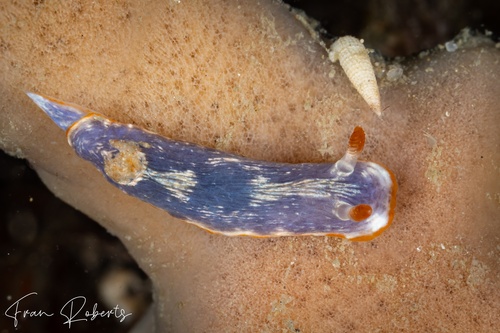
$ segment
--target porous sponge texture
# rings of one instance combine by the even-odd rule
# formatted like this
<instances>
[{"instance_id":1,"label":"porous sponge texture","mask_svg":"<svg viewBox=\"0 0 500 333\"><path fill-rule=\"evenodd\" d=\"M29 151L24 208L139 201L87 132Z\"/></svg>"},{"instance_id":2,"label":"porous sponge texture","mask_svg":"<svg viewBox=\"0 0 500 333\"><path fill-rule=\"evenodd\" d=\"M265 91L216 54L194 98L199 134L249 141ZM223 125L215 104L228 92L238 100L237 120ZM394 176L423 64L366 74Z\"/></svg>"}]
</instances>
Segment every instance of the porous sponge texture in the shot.
<instances>
[{"instance_id":1,"label":"porous sponge texture","mask_svg":"<svg viewBox=\"0 0 500 333\"><path fill-rule=\"evenodd\" d=\"M123 122L131 122L175 139L185 140L265 159L296 161L310 155L311 150L317 151L314 157L317 161L321 156L314 147L320 134L314 121L305 130L302 125L309 122L309 113L316 113L321 100L334 97L325 93L334 86L328 75L332 69L322 50L279 4L235 3L193 1L188 5L176 1L128 2L99 2L73 1L66 3L48 1L37 4L25 4L6 10L5 40L21 26L25 32L16 43L7 41L4 54L16 60L9 65L9 77L44 77L33 85L26 81L23 88L82 105ZM345 97L336 99L335 110L321 110L325 117L340 113ZM327 129L336 137L342 126ZM338 93L354 92L350 86L340 89ZM346 128L344 136L351 130Z\"/></svg>"}]
</instances>

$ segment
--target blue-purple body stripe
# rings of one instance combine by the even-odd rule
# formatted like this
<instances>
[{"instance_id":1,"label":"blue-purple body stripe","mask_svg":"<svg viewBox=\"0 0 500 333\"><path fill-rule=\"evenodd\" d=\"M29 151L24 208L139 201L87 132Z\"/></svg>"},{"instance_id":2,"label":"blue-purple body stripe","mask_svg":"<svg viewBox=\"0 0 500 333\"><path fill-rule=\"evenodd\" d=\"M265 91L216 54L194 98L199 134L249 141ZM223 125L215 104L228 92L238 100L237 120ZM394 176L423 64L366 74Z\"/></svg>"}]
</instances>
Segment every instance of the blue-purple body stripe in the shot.
<instances>
[{"instance_id":1,"label":"blue-purple body stripe","mask_svg":"<svg viewBox=\"0 0 500 333\"><path fill-rule=\"evenodd\" d=\"M387 190L379 182L379 178L371 176L367 169L376 167L374 163L358 162L353 173L346 177L332 175L331 170L333 164L326 163L318 164L291 164L256 161L189 143L174 141L138 128L114 122L106 124L98 119L85 119L85 126L78 125L73 128L69 138L78 155L91 162L106 176L101 151L108 151L115 155L119 151L109 144L110 140L116 140L147 143L149 147L140 147L147 160L148 169L158 173L193 171L196 177L196 183L187 201L180 200L153 178L146 177L133 186L118 184L107 176L108 180L128 194L168 211L173 216L198 222L207 229L223 233L249 230L258 235L267 235L284 231L294 234L335 233L362 231L364 222L341 221L334 212L334 205L339 199L352 205L365 204L373 205L374 211L380 199L387 203ZM252 200L252 196L259 189L256 181L257 177L263 177L270 184L281 184L306 180L324 180L328 185L322 186L323 196L316 198L308 196L286 195L277 200L262 201ZM226 159L218 163L213 163L214 160Z\"/></svg>"},{"instance_id":2,"label":"blue-purple body stripe","mask_svg":"<svg viewBox=\"0 0 500 333\"><path fill-rule=\"evenodd\" d=\"M79 107L28 92L29 97L49 115L61 129L67 130L68 140L78 155L92 163L105 176L108 181L126 193L167 211L173 216L184 219L210 231L230 235L278 236L289 235L333 235L358 240L368 240L376 236L390 225L394 213L397 185L394 177L390 171L377 163L356 161L364 143L364 131L360 128L354 131L349 144L349 148L341 163L309 163L293 164L258 161L185 142L174 141L132 125L118 123Z\"/></svg>"}]
</instances>

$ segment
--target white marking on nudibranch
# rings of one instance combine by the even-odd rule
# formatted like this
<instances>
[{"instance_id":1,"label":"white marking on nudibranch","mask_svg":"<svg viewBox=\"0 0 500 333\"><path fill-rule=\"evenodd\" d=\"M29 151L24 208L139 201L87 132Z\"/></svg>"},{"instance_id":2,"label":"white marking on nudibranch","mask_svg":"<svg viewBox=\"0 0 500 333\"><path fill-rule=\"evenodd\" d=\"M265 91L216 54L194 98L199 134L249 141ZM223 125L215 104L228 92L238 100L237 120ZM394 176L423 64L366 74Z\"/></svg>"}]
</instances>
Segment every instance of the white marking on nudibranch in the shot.
<instances>
[{"instance_id":1,"label":"white marking on nudibranch","mask_svg":"<svg viewBox=\"0 0 500 333\"><path fill-rule=\"evenodd\" d=\"M327 198L332 195L326 191L332 187L334 181L330 179L308 179L294 182L274 183L270 183L263 177L259 176L251 181L253 189L251 193L252 203L257 206L261 203L276 201L288 196L292 196L316 198Z\"/></svg>"},{"instance_id":2,"label":"white marking on nudibranch","mask_svg":"<svg viewBox=\"0 0 500 333\"><path fill-rule=\"evenodd\" d=\"M381 106L380 95L372 63L368 54L369 52L364 46L362 42L356 38L351 36L344 36L336 40L331 46L329 52L329 57L332 62L339 61L342 68L353 85L370 107L377 115L381 116Z\"/></svg>"},{"instance_id":3,"label":"white marking on nudibranch","mask_svg":"<svg viewBox=\"0 0 500 333\"><path fill-rule=\"evenodd\" d=\"M217 165L225 163L239 162L240 161L236 158L218 157L214 158L210 158L206 161L212 165Z\"/></svg>"},{"instance_id":4,"label":"white marking on nudibranch","mask_svg":"<svg viewBox=\"0 0 500 333\"><path fill-rule=\"evenodd\" d=\"M171 192L173 196L182 201L185 202L189 201L189 197L197 183L196 177L196 173L191 170L182 171L162 172L158 172L148 169L146 172L149 178L160 184L164 186L165 189Z\"/></svg>"},{"instance_id":5,"label":"white marking on nudibranch","mask_svg":"<svg viewBox=\"0 0 500 333\"><path fill-rule=\"evenodd\" d=\"M261 171L262 169L262 168L256 165L243 165L242 168L247 171Z\"/></svg>"}]
</instances>

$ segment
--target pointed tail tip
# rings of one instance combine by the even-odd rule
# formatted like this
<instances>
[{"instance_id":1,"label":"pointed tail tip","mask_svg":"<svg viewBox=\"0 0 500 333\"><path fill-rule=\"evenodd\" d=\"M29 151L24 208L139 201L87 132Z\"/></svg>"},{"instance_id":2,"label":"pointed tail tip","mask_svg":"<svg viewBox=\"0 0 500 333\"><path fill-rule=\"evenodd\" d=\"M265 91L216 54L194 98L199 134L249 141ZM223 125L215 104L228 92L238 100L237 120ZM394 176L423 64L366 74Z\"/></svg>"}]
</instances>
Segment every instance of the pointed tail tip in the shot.
<instances>
[{"instance_id":1,"label":"pointed tail tip","mask_svg":"<svg viewBox=\"0 0 500 333\"><path fill-rule=\"evenodd\" d=\"M82 118L87 112L80 107L76 106L48 97L40 95L30 92L25 92L33 101L39 107L58 125L61 129L66 130L74 123Z\"/></svg>"},{"instance_id":2,"label":"pointed tail tip","mask_svg":"<svg viewBox=\"0 0 500 333\"><path fill-rule=\"evenodd\" d=\"M40 95L30 92L26 92L26 93L31 100L41 108L42 108L43 102L46 99Z\"/></svg>"},{"instance_id":3,"label":"pointed tail tip","mask_svg":"<svg viewBox=\"0 0 500 333\"><path fill-rule=\"evenodd\" d=\"M28 91L26 92L25 92L33 101L38 95L34 93Z\"/></svg>"}]
</instances>

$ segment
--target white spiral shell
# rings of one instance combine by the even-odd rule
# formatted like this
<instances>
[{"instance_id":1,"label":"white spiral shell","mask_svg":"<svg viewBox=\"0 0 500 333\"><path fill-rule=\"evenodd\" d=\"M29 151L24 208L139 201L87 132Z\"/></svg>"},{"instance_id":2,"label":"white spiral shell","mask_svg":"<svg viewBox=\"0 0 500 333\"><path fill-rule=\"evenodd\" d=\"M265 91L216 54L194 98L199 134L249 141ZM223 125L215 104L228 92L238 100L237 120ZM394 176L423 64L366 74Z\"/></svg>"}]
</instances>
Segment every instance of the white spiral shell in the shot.
<instances>
[{"instance_id":1,"label":"white spiral shell","mask_svg":"<svg viewBox=\"0 0 500 333\"><path fill-rule=\"evenodd\" d=\"M336 40L331 46L329 52L329 57L332 62L339 61L342 68L353 85L370 107L377 115L381 116L381 106L380 95L373 67L367 50L359 39L351 36L344 36Z\"/></svg>"}]
</instances>

